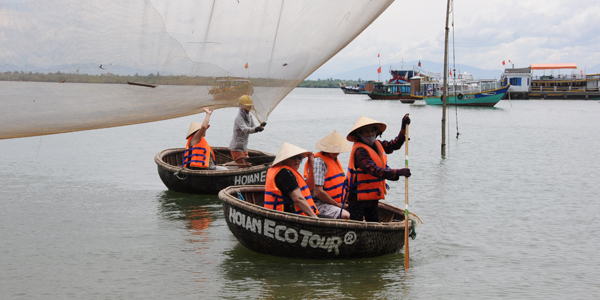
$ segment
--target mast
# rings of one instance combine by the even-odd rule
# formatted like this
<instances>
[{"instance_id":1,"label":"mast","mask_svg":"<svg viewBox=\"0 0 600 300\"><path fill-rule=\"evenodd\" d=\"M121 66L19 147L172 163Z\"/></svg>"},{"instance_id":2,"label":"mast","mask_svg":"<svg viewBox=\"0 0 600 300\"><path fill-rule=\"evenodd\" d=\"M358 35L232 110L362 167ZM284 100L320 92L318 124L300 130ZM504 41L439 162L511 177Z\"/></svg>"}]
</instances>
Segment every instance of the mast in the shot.
<instances>
[{"instance_id":1,"label":"mast","mask_svg":"<svg viewBox=\"0 0 600 300\"><path fill-rule=\"evenodd\" d=\"M448 42L449 26L449 22L450 4L451 0L448 0L447 5L447 12L445 29L444 64L444 71L443 88L442 103L443 101L442 130L441 157L445 157L446 153L446 109L448 85L447 86L448 69L447 71L448 65Z\"/></svg>"}]
</instances>

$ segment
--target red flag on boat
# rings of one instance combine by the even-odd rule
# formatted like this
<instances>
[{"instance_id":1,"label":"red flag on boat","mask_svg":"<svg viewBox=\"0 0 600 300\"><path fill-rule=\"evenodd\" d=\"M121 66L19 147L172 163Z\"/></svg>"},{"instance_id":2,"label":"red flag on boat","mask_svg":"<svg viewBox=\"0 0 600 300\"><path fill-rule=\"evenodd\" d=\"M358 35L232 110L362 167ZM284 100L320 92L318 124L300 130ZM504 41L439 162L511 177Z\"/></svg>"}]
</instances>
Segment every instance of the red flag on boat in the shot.
<instances>
[{"instance_id":1,"label":"red flag on boat","mask_svg":"<svg viewBox=\"0 0 600 300\"><path fill-rule=\"evenodd\" d=\"M421 67L421 63L419 59L418 66L419 67Z\"/></svg>"},{"instance_id":2,"label":"red flag on boat","mask_svg":"<svg viewBox=\"0 0 600 300\"><path fill-rule=\"evenodd\" d=\"M502 65L505 65L505 61L504 62L503 60Z\"/></svg>"},{"instance_id":3,"label":"red flag on boat","mask_svg":"<svg viewBox=\"0 0 600 300\"><path fill-rule=\"evenodd\" d=\"M378 54L378 57L380 57L380 54Z\"/></svg>"},{"instance_id":4,"label":"red flag on boat","mask_svg":"<svg viewBox=\"0 0 600 300\"><path fill-rule=\"evenodd\" d=\"M381 68L380 66L377 70L377 73L381 73Z\"/></svg>"},{"instance_id":5,"label":"red flag on boat","mask_svg":"<svg viewBox=\"0 0 600 300\"><path fill-rule=\"evenodd\" d=\"M248 63L245 64L245 69L248 69Z\"/></svg>"},{"instance_id":6,"label":"red flag on boat","mask_svg":"<svg viewBox=\"0 0 600 300\"><path fill-rule=\"evenodd\" d=\"M452 71L450 69L449 74L451 77L452 75Z\"/></svg>"}]
</instances>

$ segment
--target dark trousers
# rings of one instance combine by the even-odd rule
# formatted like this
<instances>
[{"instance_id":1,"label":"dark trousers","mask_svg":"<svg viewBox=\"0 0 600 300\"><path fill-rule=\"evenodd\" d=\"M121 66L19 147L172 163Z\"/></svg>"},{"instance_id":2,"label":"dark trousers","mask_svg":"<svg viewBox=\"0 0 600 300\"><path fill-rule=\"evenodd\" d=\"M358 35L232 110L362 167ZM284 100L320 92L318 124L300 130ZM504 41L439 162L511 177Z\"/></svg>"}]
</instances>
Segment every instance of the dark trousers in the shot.
<instances>
[{"instance_id":1,"label":"dark trousers","mask_svg":"<svg viewBox=\"0 0 600 300\"><path fill-rule=\"evenodd\" d=\"M379 222L378 200L370 200L368 201L349 201L349 205L347 210L349 211L351 220L363 221L363 217L366 222Z\"/></svg>"}]
</instances>

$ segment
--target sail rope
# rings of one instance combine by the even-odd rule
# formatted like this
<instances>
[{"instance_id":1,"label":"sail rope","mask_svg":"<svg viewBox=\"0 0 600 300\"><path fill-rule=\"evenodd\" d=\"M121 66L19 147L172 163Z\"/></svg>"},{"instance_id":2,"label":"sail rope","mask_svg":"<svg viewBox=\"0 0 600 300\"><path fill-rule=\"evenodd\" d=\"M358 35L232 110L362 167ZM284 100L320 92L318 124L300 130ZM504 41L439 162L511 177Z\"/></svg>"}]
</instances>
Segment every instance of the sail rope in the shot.
<instances>
[{"instance_id":1,"label":"sail rope","mask_svg":"<svg viewBox=\"0 0 600 300\"><path fill-rule=\"evenodd\" d=\"M453 57L453 67L454 73L453 75L455 79L456 79L456 73L455 56L455 46L454 21L454 17L453 0L452 2L452 41L453 51L452 49ZM460 132L459 134L458 123L458 105L455 105L455 114L456 130L457 130L456 134L456 138L458 139ZM456 85L454 87L455 99L455 103L456 101ZM456 80L455 80L454 81L456 84Z\"/></svg>"},{"instance_id":2,"label":"sail rope","mask_svg":"<svg viewBox=\"0 0 600 300\"><path fill-rule=\"evenodd\" d=\"M37 159L39 152L40 148L41 148L43 133L43 127L40 131L40 139L38 147L35 158L37 161Z\"/></svg>"},{"instance_id":3,"label":"sail rope","mask_svg":"<svg viewBox=\"0 0 600 300\"><path fill-rule=\"evenodd\" d=\"M181 175L180 176L180 171L181 171L185 169L186 168L182 167L174 173L174 176L181 180L186 180L187 178L187 174Z\"/></svg>"}]
</instances>

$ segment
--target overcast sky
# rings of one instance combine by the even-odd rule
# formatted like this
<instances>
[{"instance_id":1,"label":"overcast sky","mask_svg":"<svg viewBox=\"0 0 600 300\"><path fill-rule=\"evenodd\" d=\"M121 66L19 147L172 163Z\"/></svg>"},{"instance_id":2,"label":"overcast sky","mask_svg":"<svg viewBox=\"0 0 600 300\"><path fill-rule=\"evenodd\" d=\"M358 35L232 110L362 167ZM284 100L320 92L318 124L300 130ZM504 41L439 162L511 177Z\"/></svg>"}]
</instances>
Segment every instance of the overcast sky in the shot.
<instances>
[{"instance_id":1,"label":"overcast sky","mask_svg":"<svg viewBox=\"0 0 600 300\"><path fill-rule=\"evenodd\" d=\"M488 70L501 70L509 66L508 60L513 62L515 67L527 67L531 64L540 63L576 63L580 69L590 68L600 64L600 0L575 0L569 1L545 0L507 0L501 1L479 0L455 0L454 5L454 34L456 63L468 65ZM351 43L325 64L318 72L334 74L373 64L389 65L405 61L426 60L443 63L443 53L446 0L432 0L410 1L396 0L385 12ZM449 37L451 43L453 34L451 14ZM452 43L449 47L450 63L452 54ZM502 61L506 61L506 66L502 66ZM381 61L376 57L379 53Z\"/></svg>"},{"instance_id":2,"label":"overcast sky","mask_svg":"<svg viewBox=\"0 0 600 300\"><path fill-rule=\"evenodd\" d=\"M190 56L188 60L199 62L206 53L194 49L220 46L219 50L208 54L226 57L223 61L236 66L245 75L244 63L250 61L256 77L258 58L240 54L239 48L249 53L257 43L250 39L251 46L234 47L232 53L220 49L234 43L193 43L195 36L203 32L200 28L207 16L198 16L198 12L209 11L204 8L213 4L190 1L189 5L196 8L182 11L178 5L165 5L169 1L152 0L152 5L138 1L126 1L111 11L109 3L74 5L68 1L58 10L55 1L29 4L15 0L0 5L0 17L3 10L6 14L0 21L0 28L18 27L22 31L15 31L13 37L1 31L0 40L6 45L17 39L31 42L21 43L8 50L0 46L0 63L25 64L62 64L80 57L79 61L109 65L118 61L109 56L110 50L124 48L133 33L144 33L158 40L164 39L169 51L145 47L143 42L134 43L136 55L131 56L141 62L128 62L134 65L142 65L153 54L184 49L185 55L172 54L167 60L173 65L172 58ZM534 63L576 63L582 71L600 64L600 0L506 0L502 1L480 0L456 0L454 4L454 27L450 25L449 39L455 42L455 63L487 70L501 70L509 66L509 60L517 67L526 67ZM386 71L389 65L397 69L400 63L421 60L442 63L447 0L422 0L418 1L396 0L390 7L353 41L320 68L316 73L334 75L361 67L381 64ZM270 8L278 12L269 2L248 3L244 1L232 5L241 10L253 5L252 24L257 30L248 29L245 33L259 32L264 35L262 28L276 28L264 22L264 16L274 17L278 13L262 11ZM320 9L331 16L303 31L312 43L317 41L319 30L332 25L324 21L338 22L334 15L340 12L339 3L334 3L329 7ZM105 35L95 31L91 39L85 28L104 28ZM265 44L265 51L252 51L258 57L272 50L271 44ZM223 18L227 25L217 24L213 27L227 31L231 20ZM245 41L228 34L219 36L239 43ZM230 65L217 65L221 69L236 75ZM294 42L300 40L291 35L290 48L295 49ZM197 19L193 27L185 22L193 17ZM320 48L309 56L325 55ZM295 2L289 0L286 4L293 12ZM47 20L53 20L56 29L47 25ZM367 7L374 7L378 0L372 0ZM126 26L112 19L129 22ZM241 32L241 29L232 27L231 32ZM225 8L229 2L218 2ZM263 5L263 9L255 10L258 4ZM284 44L282 35L276 40ZM289 53L291 49L283 49L283 53ZM50 51L56 46L60 51ZM182 32L188 35L180 39ZM239 20L238 25L247 23ZM453 47L450 43L450 56ZM327 46L334 43L329 40Z\"/></svg>"}]
</instances>

